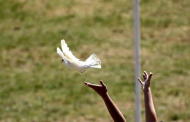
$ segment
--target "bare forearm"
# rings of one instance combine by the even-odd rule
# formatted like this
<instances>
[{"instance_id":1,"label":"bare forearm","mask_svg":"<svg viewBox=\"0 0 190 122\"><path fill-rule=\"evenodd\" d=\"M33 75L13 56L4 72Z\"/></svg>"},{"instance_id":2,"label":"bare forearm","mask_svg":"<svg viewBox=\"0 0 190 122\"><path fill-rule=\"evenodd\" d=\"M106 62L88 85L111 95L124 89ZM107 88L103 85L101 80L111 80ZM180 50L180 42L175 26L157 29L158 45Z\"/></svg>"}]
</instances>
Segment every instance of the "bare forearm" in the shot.
<instances>
[{"instance_id":1,"label":"bare forearm","mask_svg":"<svg viewBox=\"0 0 190 122\"><path fill-rule=\"evenodd\" d=\"M157 117L156 112L154 106L152 95L151 90L149 87L148 89L144 91L144 95L145 105L146 121L147 122L157 122Z\"/></svg>"},{"instance_id":2,"label":"bare forearm","mask_svg":"<svg viewBox=\"0 0 190 122\"><path fill-rule=\"evenodd\" d=\"M126 121L123 115L114 103L108 94L105 95L101 97L103 98L105 105L106 103L106 106L108 110L114 121L115 122L126 122Z\"/></svg>"}]
</instances>

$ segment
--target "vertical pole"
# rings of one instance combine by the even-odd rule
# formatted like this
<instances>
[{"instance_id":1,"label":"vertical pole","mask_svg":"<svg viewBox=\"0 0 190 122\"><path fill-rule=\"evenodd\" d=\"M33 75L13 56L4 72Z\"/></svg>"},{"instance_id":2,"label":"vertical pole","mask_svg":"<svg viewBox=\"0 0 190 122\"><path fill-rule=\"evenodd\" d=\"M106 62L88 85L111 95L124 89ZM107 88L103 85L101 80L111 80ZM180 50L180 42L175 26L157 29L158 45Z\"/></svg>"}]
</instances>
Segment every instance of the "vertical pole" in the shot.
<instances>
[{"instance_id":1,"label":"vertical pole","mask_svg":"<svg viewBox=\"0 0 190 122\"><path fill-rule=\"evenodd\" d=\"M133 7L134 11L133 9L134 13L133 11L134 17L134 49L135 47L134 51L135 65L135 122L141 122L141 100L140 91L141 93L140 85L138 81L138 77L140 76L141 67L140 54L140 43L141 39L140 34L140 0L134 0L133 6L135 7Z\"/></svg>"}]
</instances>

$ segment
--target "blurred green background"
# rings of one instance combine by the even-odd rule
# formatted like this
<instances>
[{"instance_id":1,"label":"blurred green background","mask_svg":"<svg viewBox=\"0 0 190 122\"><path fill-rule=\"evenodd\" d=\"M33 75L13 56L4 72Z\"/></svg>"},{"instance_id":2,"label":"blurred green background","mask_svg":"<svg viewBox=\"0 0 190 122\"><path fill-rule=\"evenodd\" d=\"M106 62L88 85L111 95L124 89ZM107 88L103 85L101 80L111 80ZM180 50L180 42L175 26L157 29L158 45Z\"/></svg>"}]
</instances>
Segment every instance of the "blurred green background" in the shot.
<instances>
[{"instance_id":1,"label":"blurred green background","mask_svg":"<svg viewBox=\"0 0 190 122\"><path fill-rule=\"evenodd\" d=\"M101 98L90 89L83 85L83 81L90 81L97 84L100 79L104 80L108 87L109 93L122 111L129 122L134 122L134 84L133 29L133 0L38 0L0 0L0 121L3 122L110 122L111 119ZM142 58L142 70L152 71L154 73L152 87L156 108L159 119L165 122L186 122L190 121L190 54L190 0L159 0L155 1L147 0L141 0L141 22L142 50L141 54ZM61 63L61 59L56 53L56 47L60 46L60 40L64 38L75 55L83 60L88 57L91 53L96 53L102 61L102 70L91 69L82 74L67 68ZM142 115L144 120L144 107L142 102Z\"/></svg>"}]
</instances>

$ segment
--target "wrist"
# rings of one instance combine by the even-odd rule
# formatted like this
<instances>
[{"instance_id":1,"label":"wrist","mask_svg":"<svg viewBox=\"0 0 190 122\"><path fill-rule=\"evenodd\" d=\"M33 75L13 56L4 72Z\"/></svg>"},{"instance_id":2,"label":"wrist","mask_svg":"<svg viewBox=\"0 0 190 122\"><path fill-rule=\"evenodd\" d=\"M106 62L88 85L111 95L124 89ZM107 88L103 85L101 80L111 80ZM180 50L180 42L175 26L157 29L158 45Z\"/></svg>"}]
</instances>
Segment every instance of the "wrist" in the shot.
<instances>
[{"instance_id":1,"label":"wrist","mask_svg":"<svg viewBox=\"0 0 190 122\"><path fill-rule=\"evenodd\" d=\"M150 87L145 88L147 87L145 87L143 91L145 92L143 93L149 92L151 90Z\"/></svg>"},{"instance_id":2,"label":"wrist","mask_svg":"<svg viewBox=\"0 0 190 122\"><path fill-rule=\"evenodd\" d=\"M107 92L105 93L100 95L103 99L107 98L109 95Z\"/></svg>"}]
</instances>

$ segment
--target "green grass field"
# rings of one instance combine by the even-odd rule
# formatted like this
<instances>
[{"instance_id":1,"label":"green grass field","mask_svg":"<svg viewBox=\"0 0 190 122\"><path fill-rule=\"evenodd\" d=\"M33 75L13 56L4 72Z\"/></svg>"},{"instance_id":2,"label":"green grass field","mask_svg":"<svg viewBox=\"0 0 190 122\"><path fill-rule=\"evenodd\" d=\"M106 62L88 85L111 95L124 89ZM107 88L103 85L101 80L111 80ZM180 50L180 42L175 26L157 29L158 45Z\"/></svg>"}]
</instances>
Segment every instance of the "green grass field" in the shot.
<instances>
[{"instance_id":1,"label":"green grass field","mask_svg":"<svg viewBox=\"0 0 190 122\"><path fill-rule=\"evenodd\" d=\"M90 81L97 84L100 79L105 81L109 89L109 93L122 111L129 122L134 122L134 84L133 39L133 12L132 1L128 0L65 0L0 0L0 121L3 122L110 122L111 119L101 98L91 90L83 85L83 81ZM186 122L190 121L190 37L190 0L172 0L168 1L164 0L155 1L145 0L141 0L142 40L141 45L142 53L142 70L152 71L154 74L152 85L153 94L159 119L165 122ZM102 61L102 70L91 69L83 74L76 72L65 67L56 53L56 47L60 46L60 40L64 38L76 56L85 59L92 53L96 53ZM144 120L144 108L142 102L142 115Z\"/></svg>"}]
</instances>

